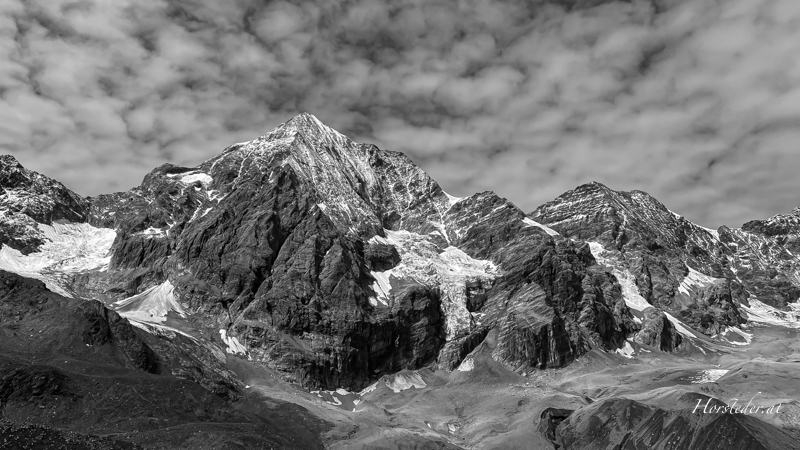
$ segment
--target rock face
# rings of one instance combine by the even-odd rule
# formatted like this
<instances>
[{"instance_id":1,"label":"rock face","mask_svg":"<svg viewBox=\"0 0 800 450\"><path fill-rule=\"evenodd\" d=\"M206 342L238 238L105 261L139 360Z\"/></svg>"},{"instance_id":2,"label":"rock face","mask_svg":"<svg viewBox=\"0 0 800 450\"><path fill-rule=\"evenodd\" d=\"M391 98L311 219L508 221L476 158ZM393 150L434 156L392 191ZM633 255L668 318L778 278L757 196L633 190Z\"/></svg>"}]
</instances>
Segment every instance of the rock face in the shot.
<instances>
[{"instance_id":1,"label":"rock face","mask_svg":"<svg viewBox=\"0 0 800 450\"><path fill-rule=\"evenodd\" d=\"M683 339L680 334L664 313L654 308L649 308L644 311L643 323L640 331L635 335L634 339L637 343L652 346L666 352L673 352L679 347Z\"/></svg>"}]
</instances>

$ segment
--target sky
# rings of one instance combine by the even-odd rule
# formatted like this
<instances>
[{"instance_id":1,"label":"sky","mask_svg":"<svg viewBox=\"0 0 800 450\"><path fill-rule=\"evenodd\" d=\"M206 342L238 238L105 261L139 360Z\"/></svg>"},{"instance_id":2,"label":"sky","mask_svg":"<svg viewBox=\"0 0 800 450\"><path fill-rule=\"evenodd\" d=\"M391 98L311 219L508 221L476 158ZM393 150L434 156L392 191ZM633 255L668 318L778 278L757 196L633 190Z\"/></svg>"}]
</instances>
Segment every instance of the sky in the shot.
<instances>
[{"instance_id":1,"label":"sky","mask_svg":"<svg viewBox=\"0 0 800 450\"><path fill-rule=\"evenodd\" d=\"M278 1L234 0L0 0L0 153L12 154L25 166L57 179L84 196L130 189L140 183L145 173L166 162L192 167L222 151L228 145L258 137L303 111L356 140L407 153L451 194L461 197L490 189L528 211L583 183L599 181L616 190L644 190L692 221L713 228L790 212L800 201L800 0L633 0L625 3L600 0L374 0Z\"/></svg>"}]
</instances>

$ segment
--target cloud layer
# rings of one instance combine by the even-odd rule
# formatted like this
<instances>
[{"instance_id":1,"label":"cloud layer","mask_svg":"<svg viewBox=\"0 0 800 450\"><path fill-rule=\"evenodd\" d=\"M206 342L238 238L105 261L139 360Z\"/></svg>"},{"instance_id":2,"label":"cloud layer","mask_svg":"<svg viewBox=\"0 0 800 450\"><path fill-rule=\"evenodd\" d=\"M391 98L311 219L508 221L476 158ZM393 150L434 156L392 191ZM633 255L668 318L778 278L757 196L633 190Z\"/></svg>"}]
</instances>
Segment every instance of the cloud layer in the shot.
<instances>
[{"instance_id":1,"label":"cloud layer","mask_svg":"<svg viewBox=\"0 0 800 450\"><path fill-rule=\"evenodd\" d=\"M491 189L529 210L584 182L597 180L617 189L642 189L654 195L672 209L705 226L732 225L790 210L800 203L800 58L800 3L795 0L661 0L622 2L535 2L511 0L355 0L322 2L159 0L0 0L0 152L14 154L24 165L56 178L85 196L137 186L144 174L166 161L193 166L232 143L252 139L304 110L353 138L407 153L455 196Z\"/></svg>"}]
</instances>

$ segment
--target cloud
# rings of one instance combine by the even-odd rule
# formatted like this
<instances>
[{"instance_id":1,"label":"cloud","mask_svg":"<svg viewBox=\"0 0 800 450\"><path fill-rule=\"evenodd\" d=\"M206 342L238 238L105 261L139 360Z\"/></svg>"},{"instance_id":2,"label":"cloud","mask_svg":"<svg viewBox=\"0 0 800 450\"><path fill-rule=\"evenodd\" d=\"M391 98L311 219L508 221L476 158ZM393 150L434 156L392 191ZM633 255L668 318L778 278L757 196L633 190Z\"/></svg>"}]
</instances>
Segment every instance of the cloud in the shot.
<instances>
[{"instance_id":1,"label":"cloud","mask_svg":"<svg viewBox=\"0 0 800 450\"><path fill-rule=\"evenodd\" d=\"M786 211L797 205L800 129L800 5L794 0L636 0L631 2L486 0L420 1L337 0L328 2L235 0L223 2L192 0L0 0L0 152L15 154L26 166L55 177L85 196L137 186L144 174L165 161L192 166L220 152L227 145L258 136L301 111L308 111L355 139L406 152L455 196L491 189L529 210L582 183L597 179L613 188L647 190L672 209L706 226L732 225Z\"/></svg>"}]
</instances>

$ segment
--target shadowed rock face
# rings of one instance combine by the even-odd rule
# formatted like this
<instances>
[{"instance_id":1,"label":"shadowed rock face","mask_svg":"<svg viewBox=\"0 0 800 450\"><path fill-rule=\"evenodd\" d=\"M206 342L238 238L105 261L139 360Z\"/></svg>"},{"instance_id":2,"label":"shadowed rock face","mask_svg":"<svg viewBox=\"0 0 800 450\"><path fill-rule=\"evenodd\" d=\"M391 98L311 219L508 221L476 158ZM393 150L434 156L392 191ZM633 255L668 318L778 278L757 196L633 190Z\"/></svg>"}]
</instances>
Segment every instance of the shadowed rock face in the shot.
<instances>
[{"instance_id":1,"label":"shadowed rock face","mask_svg":"<svg viewBox=\"0 0 800 450\"><path fill-rule=\"evenodd\" d=\"M106 361L151 373L159 373L161 369L160 361L148 344L134 330L130 323L115 312L107 309L99 302L64 298L47 290L42 282L25 278L9 272L0 271L0 293L4 301L0 304L0 318L2 316L5 345L10 348L19 347L28 352L46 352L63 350L69 354L80 355L94 352L90 349L103 348L102 353L94 356L100 361Z\"/></svg>"},{"instance_id":2,"label":"shadowed rock face","mask_svg":"<svg viewBox=\"0 0 800 450\"><path fill-rule=\"evenodd\" d=\"M660 350L667 352L673 352L679 347L683 339L674 326L667 318L664 313L654 308L645 309L642 327L640 331L636 333L634 339L637 343L652 346Z\"/></svg>"},{"instance_id":3,"label":"shadowed rock face","mask_svg":"<svg viewBox=\"0 0 800 450\"><path fill-rule=\"evenodd\" d=\"M251 413L260 406L244 402L232 403L241 399L244 386L208 349L181 335L171 338L147 333L132 326L129 321L96 301L65 298L46 289L42 282L0 270L0 373L0 404L4 420L0 426L8 448L27 448L35 443L37 448L141 448L125 440L141 442L148 447L184 448L191 436L202 430L208 448L230 448L243 445L253 448L322 448L319 435L327 425L296 405L282 405L280 417L262 412L257 416ZM110 435L118 439L107 442L93 434ZM24 423L38 424L33 429Z\"/></svg>"}]
</instances>

